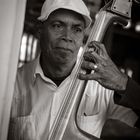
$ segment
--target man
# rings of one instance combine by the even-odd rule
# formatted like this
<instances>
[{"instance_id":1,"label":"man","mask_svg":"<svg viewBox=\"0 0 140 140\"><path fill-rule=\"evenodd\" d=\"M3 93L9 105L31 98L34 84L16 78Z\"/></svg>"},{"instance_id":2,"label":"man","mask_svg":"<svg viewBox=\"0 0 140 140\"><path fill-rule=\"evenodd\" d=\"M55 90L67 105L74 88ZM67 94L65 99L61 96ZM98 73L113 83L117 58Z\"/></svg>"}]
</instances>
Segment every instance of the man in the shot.
<instances>
[{"instance_id":1,"label":"man","mask_svg":"<svg viewBox=\"0 0 140 140\"><path fill-rule=\"evenodd\" d=\"M81 46L83 45L84 31L90 26L91 20L87 7L84 4L82 0L46 0L42 8L41 16L39 18L42 22L42 29L40 37L40 42L41 52L38 58L32 62L27 64L18 70L12 107L9 131L9 139L38 140L44 140L48 138L49 133L66 92L67 89L72 79L71 78L77 62L77 55ZM92 42L89 46L90 50L84 54L85 60L82 65L82 69L95 70L95 73L89 74L79 74L79 78L85 80L89 80L85 89L84 95L78 111L78 124L81 129L97 137L100 137L103 125L108 118L117 119L133 127L133 126L137 119L137 115L130 109L114 104L113 97L113 90L123 90L124 86L121 84L126 82L125 77L117 68L109 58L105 50L104 45L97 42ZM97 52L93 51L96 47ZM105 79L109 77L109 81ZM97 83L95 80L98 78ZM102 73L106 73L106 76Z\"/></svg>"}]
</instances>

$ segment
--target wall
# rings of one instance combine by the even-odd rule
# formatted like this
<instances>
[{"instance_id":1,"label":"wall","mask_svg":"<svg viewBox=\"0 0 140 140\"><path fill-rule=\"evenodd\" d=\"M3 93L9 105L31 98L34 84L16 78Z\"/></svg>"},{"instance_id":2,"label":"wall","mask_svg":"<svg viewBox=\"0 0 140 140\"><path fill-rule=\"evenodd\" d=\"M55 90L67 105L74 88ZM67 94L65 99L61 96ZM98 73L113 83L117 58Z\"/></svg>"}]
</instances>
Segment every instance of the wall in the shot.
<instances>
[{"instance_id":1,"label":"wall","mask_svg":"<svg viewBox=\"0 0 140 140\"><path fill-rule=\"evenodd\" d=\"M0 53L0 140L6 140L8 127L10 111L14 85L16 73L18 58L18 53L20 45L20 40L21 38L23 25L26 0L0 0L0 50L1 48Z\"/></svg>"}]
</instances>

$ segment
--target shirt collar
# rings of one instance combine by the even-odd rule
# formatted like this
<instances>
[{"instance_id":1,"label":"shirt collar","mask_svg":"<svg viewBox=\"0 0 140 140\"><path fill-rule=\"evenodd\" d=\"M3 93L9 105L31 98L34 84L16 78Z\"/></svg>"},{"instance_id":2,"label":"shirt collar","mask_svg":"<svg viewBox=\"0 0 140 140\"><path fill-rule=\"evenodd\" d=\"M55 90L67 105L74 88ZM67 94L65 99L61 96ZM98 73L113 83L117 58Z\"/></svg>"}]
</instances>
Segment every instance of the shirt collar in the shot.
<instances>
[{"instance_id":1,"label":"shirt collar","mask_svg":"<svg viewBox=\"0 0 140 140\"><path fill-rule=\"evenodd\" d=\"M55 85L55 83L49 78L45 76L41 67L40 62L40 54L35 60L34 70L33 75L33 80L34 84L37 77L37 75L41 75L40 76L45 82L47 82L51 83ZM75 63L78 63L79 59L80 56L83 50L83 48L81 47L77 56L77 62ZM72 77L72 75L76 72L74 72L76 68L76 65L75 65L72 71L70 76L67 77Z\"/></svg>"},{"instance_id":2,"label":"shirt collar","mask_svg":"<svg viewBox=\"0 0 140 140\"><path fill-rule=\"evenodd\" d=\"M35 63L35 65L33 75L33 82L35 83L37 76L37 75L41 75L39 76L46 82L53 83L54 85L54 82L49 78L45 76L41 67L40 62L40 55L36 58Z\"/></svg>"}]
</instances>

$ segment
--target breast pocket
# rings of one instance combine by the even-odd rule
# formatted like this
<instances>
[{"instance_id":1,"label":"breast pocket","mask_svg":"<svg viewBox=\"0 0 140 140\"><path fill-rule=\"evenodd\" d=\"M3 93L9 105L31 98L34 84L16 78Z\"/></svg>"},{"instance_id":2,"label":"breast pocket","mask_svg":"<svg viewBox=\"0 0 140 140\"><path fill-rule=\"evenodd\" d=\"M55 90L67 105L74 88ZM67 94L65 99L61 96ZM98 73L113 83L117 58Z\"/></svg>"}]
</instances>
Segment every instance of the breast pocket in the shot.
<instances>
[{"instance_id":1,"label":"breast pocket","mask_svg":"<svg viewBox=\"0 0 140 140\"><path fill-rule=\"evenodd\" d=\"M78 113L81 117L81 115L84 116L96 116L96 114L99 114L100 108L100 104L102 103L99 103L98 98L94 98L90 96L86 95L82 98L81 104L80 102L80 106L78 110Z\"/></svg>"},{"instance_id":2,"label":"breast pocket","mask_svg":"<svg viewBox=\"0 0 140 140\"><path fill-rule=\"evenodd\" d=\"M10 119L9 130L8 136L8 140L36 140L36 136L35 125L34 121L35 123L34 117L31 115L27 116L26 116L14 118Z\"/></svg>"},{"instance_id":3,"label":"breast pocket","mask_svg":"<svg viewBox=\"0 0 140 140\"><path fill-rule=\"evenodd\" d=\"M78 126L79 124L80 128L88 133L89 133L98 137L100 137L101 130L103 126L105 118L105 113L104 108L101 107L101 103L98 98L91 98L91 96L85 95L85 97L83 98L78 111L77 118Z\"/></svg>"},{"instance_id":4,"label":"breast pocket","mask_svg":"<svg viewBox=\"0 0 140 140\"><path fill-rule=\"evenodd\" d=\"M88 133L89 133L97 137L100 137L100 134L104 123L104 119L102 118L101 114L95 114L97 115L84 116L84 115L80 117L80 128Z\"/></svg>"}]
</instances>

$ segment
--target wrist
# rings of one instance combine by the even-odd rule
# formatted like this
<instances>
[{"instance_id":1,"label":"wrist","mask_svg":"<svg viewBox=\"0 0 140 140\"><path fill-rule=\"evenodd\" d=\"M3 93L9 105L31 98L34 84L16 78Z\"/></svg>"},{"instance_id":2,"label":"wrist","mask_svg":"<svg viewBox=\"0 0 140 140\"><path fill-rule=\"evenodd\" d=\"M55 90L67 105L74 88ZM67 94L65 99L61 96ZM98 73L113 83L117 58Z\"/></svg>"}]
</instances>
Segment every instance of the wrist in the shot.
<instances>
[{"instance_id":1,"label":"wrist","mask_svg":"<svg viewBox=\"0 0 140 140\"><path fill-rule=\"evenodd\" d=\"M128 80L128 76L126 74L122 74L121 80L120 81L121 85L122 85L120 90L124 90L122 91L126 90L126 88Z\"/></svg>"}]
</instances>

